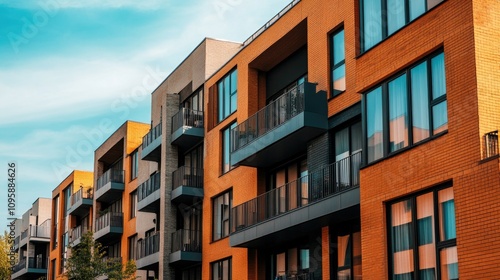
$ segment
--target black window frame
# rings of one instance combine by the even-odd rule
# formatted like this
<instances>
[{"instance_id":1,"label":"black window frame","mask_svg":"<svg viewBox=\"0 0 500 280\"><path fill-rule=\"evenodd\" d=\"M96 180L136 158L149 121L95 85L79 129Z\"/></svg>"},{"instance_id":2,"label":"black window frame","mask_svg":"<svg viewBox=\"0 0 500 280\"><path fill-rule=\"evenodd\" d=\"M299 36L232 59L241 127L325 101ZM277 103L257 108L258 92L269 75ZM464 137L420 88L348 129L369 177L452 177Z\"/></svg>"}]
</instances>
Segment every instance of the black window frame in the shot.
<instances>
[{"instance_id":1,"label":"black window frame","mask_svg":"<svg viewBox=\"0 0 500 280\"><path fill-rule=\"evenodd\" d=\"M440 55L444 55L445 71L445 82L446 80L446 54L442 46L423 58L399 71L386 80L367 90L362 93L362 98L361 102L362 110L362 123L363 151L363 159L365 166L373 164L393 155L400 153L419 145L448 133L448 128L438 133L434 133L434 125L433 107L439 104L447 101L448 90L442 95L433 99L432 63L432 59ZM389 97L389 92L388 87L389 83L399 78L406 74L406 84L407 102L406 107L408 118L408 145L404 147L395 150L391 152L390 149ZM418 141L413 141L413 120L411 80L411 70L420 65L426 61L428 106L429 136ZM382 101L382 125L383 149L381 157L368 162L368 143L367 139L368 135L367 118L367 104L366 95L380 88L381 89ZM448 110L447 111L447 124L449 123Z\"/></svg>"},{"instance_id":2,"label":"black window frame","mask_svg":"<svg viewBox=\"0 0 500 280\"><path fill-rule=\"evenodd\" d=\"M217 120L219 124L237 111L237 104L238 82L238 71L237 67L232 69L223 77L216 83L217 93ZM235 90L233 93L231 90L232 85L231 81L231 77L235 72L236 76L236 81ZM233 95L236 95L236 107L231 109L231 99ZM229 79L229 88L227 97L224 84L226 79ZM229 111L228 115L225 115L225 105L227 101L229 105ZM220 91L221 85L224 90Z\"/></svg>"},{"instance_id":3,"label":"black window frame","mask_svg":"<svg viewBox=\"0 0 500 280\"><path fill-rule=\"evenodd\" d=\"M223 175L235 168L235 166L231 164L231 145L232 129L236 128L238 125L236 121L234 121L229 124L222 129L220 134L221 138L221 171L221 175ZM229 166L226 171L226 162L225 160L226 154L227 152L228 160L227 165ZM227 143L226 142L225 135L227 131L228 135ZM226 146L227 144L227 149L226 150Z\"/></svg>"},{"instance_id":4,"label":"black window frame","mask_svg":"<svg viewBox=\"0 0 500 280\"><path fill-rule=\"evenodd\" d=\"M330 80L331 78L330 86L330 98L333 98L341 94L347 90L345 89L341 91L334 88L334 82L335 82L333 73L337 69L343 65L345 69L345 32L344 26L343 24L333 30L334 31L329 34L329 41L330 45L329 49L330 53ZM334 49L335 47L334 41L334 37L340 33L340 32L344 32L343 44L344 52L344 58L340 61L338 63L334 64L335 58L335 53ZM344 72L344 79L346 79L346 72L346 68Z\"/></svg>"},{"instance_id":5,"label":"black window frame","mask_svg":"<svg viewBox=\"0 0 500 280\"><path fill-rule=\"evenodd\" d=\"M438 7L448 0L442 0L433 7L429 8L427 4L427 0L425 0L425 11L420 15L416 17L412 20L410 18L410 9L409 0L405 0L405 24L403 25L392 33L388 35L388 23L387 13L388 0L380 0L381 8L380 18L381 30L381 40L377 42L371 46L367 49L365 48L364 31L364 24L365 18L363 12L364 2L365 0L358 0L359 22L359 30L360 54L363 54L372 49L384 41L400 31L410 24L434 9Z\"/></svg>"},{"instance_id":6,"label":"black window frame","mask_svg":"<svg viewBox=\"0 0 500 280\"><path fill-rule=\"evenodd\" d=\"M130 154L130 182L138 177L139 161L138 148L131 153Z\"/></svg>"},{"instance_id":7,"label":"black window frame","mask_svg":"<svg viewBox=\"0 0 500 280\"><path fill-rule=\"evenodd\" d=\"M436 275L436 279L441 279L441 259L440 252L444 249L455 247L457 246L456 238L443 241L439 241L440 237L439 202L438 197L439 191L444 190L449 188L453 188L453 181L448 181L431 188L423 190L407 196L390 201L385 204L386 212L386 223L388 263L389 280L395 279L393 276L393 262L392 229L391 220L392 222L391 206L400 202L409 200L412 208L412 220L409 229L412 233L411 243L409 248L414 248L413 259L413 263L414 271L412 272L413 278L411 279L419 279L419 251L414 249L419 248L419 230L417 225L419 221L417 218L417 197L431 193L433 194L434 235L435 239ZM455 216L455 225L457 225L456 220Z\"/></svg>"},{"instance_id":8,"label":"black window frame","mask_svg":"<svg viewBox=\"0 0 500 280\"><path fill-rule=\"evenodd\" d=\"M229 237L229 236L231 232L231 217L233 205L233 192L232 188L231 188L217 195L212 198L211 208L212 224L212 241L217 241ZM220 198L226 196L224 195L228 195L228 199L229 203L228 208L228 218L224 220L224 217L222 213L220 221L218 221L220 224L220 237L215 237L216 223L217 219L216 219L214 211L215 204L217 203L216 200ZM224 228L224 223L227 222L228 224L228 230L226 234L225 235Z\"/></svg>"},{"instance_id":9,"label":"black window frame","mask_svg":"<svg viewBox=\"0 0 500 280\"><path fill-rule=\"evenodd\" d=\"M129 194L129 206L130 204L129 211L129 221L137 216L138 209L137 211L138 201L138 193L136 189Z\"/></svg>"},{"instance_id":10,"label":"black window frame","mask_svg":"<svg viewBox=\"0 0 500 280\"><path fill-rule=\"evenodd\" d=\"M128 237L128 247L129 245L128 252L128 260L133 260L135 261L138 255L138 250L137 246L138 240L138 235L136 234L133 235Z\"/></svg>"},{"instance_id":11,"label":"black window frame","mask_svg":"<svg viewBox=\"0 0 500 280\"><path fill-rule=\"evenodd\" d=\"M227 277L228 280L231 280L232 278L232 257L228 257L228 258L221 259L210 263L210 279L214 280L224 279L224 277L219 276L219 278L218 279L214 279L213 277L214 269L214 265L219 265L217 266L222 267L225 261L226 262L227 260L228 264L228 271L229 275ZM221 268L219 271L223 271Z\"/></svg>"}]
</instances>

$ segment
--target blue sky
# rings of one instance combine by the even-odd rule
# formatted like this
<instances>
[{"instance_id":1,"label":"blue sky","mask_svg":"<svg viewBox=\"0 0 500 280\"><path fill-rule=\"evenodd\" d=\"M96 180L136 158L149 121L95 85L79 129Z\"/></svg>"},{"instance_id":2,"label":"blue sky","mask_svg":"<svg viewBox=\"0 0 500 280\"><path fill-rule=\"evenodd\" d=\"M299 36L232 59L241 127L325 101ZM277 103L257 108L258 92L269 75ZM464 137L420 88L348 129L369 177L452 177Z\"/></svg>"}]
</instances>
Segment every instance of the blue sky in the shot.
<instances>
[{"instance_id":1,"label":"blue sky","mask_svg":"<svg viewBox=\"0 0 500 280\"><path fill-rule=\"evenodd\" d=\"M93 151L127 119L150 123L150 94L163 79L206 37L216 38L242 42L291 1L289 0L161 0L138 1L134 0L0 0L0 165L0 229L5 228L7 223L7 163L13 161L17 163L17 216L21 216L38 197L50 197L53 189L73 170L91 170L93 166Z\"/></svg>"}]
</instances>

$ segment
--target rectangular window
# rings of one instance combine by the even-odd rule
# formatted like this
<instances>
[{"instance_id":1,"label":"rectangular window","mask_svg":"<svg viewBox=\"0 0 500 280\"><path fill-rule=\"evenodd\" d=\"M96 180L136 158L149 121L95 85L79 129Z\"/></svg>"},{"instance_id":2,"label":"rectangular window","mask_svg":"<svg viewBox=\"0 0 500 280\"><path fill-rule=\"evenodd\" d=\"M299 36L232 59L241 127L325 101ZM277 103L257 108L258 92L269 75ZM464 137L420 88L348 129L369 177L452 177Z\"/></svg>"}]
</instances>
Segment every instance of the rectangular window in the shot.
<instances>
[{"instance_id":1,"label":"rectangular window","mask_svg":"<svg viewBox=\"0 0 500 280\"><path fill-rule=\"evenodd\" d=\"M360 0L361 30L361 40L362 44L361 51L365 52L383 40L443 1L444 0Z\"/></svg>"},{"instance_id":2,"label":"rectangular window","mask_svg":"<svg viewBox=\"0 0 500 280\"><path fill-rule=\"evenodd\" d=\"M128 259L131 260L135 260L137 256L137 234L128 238Z\"/></svg>"},{"instance_id":3,"label":"rectangular window","mask_svg":"<svg viewBox=\"0 0 500 280\"><path fill-rule=\"evenodd\" d=\"M138 175L138 165L139 161L138 156L138 150L134 150L136 151L132 152L130 156L131 160L131 180L134 180Z\"/></svg>"},{"instance_id":4,"label":"rectangular window","mask_svg":"<svg viewBox=\"0 0 500 280\"><path fill-rule=\"evenodd\" d=\"M448 127L444 54L441 52L406 70L394 78L372 90L364 95L365 107L364 117L366 126L367 163L371 162L384 157L403 148L410 146L435 135L446 131Z\"/></svg>"},{"instance_id":5,"label":"rectangular window","mask_svg":"<svg viewBox=\"0 0 500 280\"><path fill-rule=\"evenodd\" d=\"M134 192L130 193L130 219L136 217L137 213L137 191L132 191Z\"/></svg>"},{"instance_id":6,"label":"rectangular window","mask_svg":"<svg viewBox=\"0 0 500 280\"><path fill-rule=\"evenodd\" d=\"M456 251L456 235L453 187L445 187L404 199L390 204L388 214L390 223L389 237L390 243L391 273L392 279L458 279L458 263Z\"/></svg>"},{"instance_id":7,"label":"rectangular window","mask_svg":"<svg viewBox=\"0 0 500 280\"><path fill-rule=\"evenodd\" d=\"M223 174L229 171L233 168L230 161L231 147L231 130L237 126L237 123L232 123L231 125L222 131L222 148L223 146L222 153L222 174Z\"/></svg>"},{"instance_id":8,"label":"rectangular window","mask_svg":"<svg viewBox=\"0 0 500 280\"><path fill-rule=\"evenodd\" d=\"M218 93L218 120L219 122L223 120L236 111L237 107L237 71L238 70L234 69L217 83Z\"/></svg>"},{"instance_id":9,"label":"rectangular window","mask_svg":"<svg viewBox=\"0 0 500 280\"><path fill-rule=\"evenodd\" d=\"M228 259L227 259L211 263L212 276L212 280L231 280L232 278L232 274L231 270L232 264L232 259L230 258Z\"/></svg>"},{"instance_id":10,"label":"rectangular window","mask_svg":"<svg viewBox=\"0 0 500 280\"><path fill-rule=\"evenodd\" d=\"M213 220L213 240L218 240L225 237L229 236L229 228L230 214L232 206L232 191L229 191L216 197L212 200L213 210L212 214Z\"/></svg>"},{"instance_id":11,"label":"rectangular window","mask_svg":"<svg viewBox=\"0 0 500 280\"><path fill-rule=\"evenodd\" d=\"M345 91L346 89L346 82L345 77L346 73L345 66L345 52L344 33L343 29L334 33L331 38L331 61L332 89L332 95L335 96Z\"/></svg>"}]
</instances>

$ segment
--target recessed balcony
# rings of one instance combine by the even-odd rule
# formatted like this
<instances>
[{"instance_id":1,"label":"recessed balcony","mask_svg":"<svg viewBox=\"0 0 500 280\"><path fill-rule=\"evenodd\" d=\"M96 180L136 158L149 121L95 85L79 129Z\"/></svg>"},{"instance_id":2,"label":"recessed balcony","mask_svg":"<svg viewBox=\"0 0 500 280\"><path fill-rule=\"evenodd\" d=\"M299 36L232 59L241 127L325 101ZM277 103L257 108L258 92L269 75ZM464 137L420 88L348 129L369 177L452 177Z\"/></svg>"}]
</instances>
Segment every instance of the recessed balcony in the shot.
<instances>
[{"instance_id":1,"label":"recessed balcony","mask_svg":"<svg viewBox=\"0 0 500 280\"><path fill-rule=\"evenodd\" d=\"M303 83L288 91L240 124L232 130L231 139L231 164L258 167L267 167L272 166L296 154L303 152L306 146L307 142L327 131L328 125L327 99L324 91L316 92L316 85L311 83ZM296 147L304 147L302 150Z\"/></svg>"},{"instance_id":2,"label":"recessed balcony","mask_svg":"<svg viewBox=\"0 0 500 280\"><path fill-rule=\"evenodd\" d=\"M180 229L172 234L171 243L172 241L172 252L169 257L170 264L178 266L181 266L197 264L201 262L201 231L188 230Z\"/></svg>"},{"instance_id":3,"label":"recessed balcony","mask_svg":"<svg viewBox=\"0 0 500 280\"><path fill-rule=\"evenodd\" d=\"M106 243L114 239L120 238L123 232L123 213L113 212L108 212L103 214L95 220L95 226L94 239L102 243Z\"/></svg>"},{"instance_id":4,"label":"recessed balcony","mask_svg":"<svg viewBox=\"0 0 500 280\"><path fill-rule=\"evenodd\" d=\"M141 159L151 161L160 161L161 157L162 124L161 122L152 129L143 137L142 148Z\"/></svg>"},{"instance_id":5,"label":"recessed balcony","mask_svg":"<svg viewBox=\"0 0 500 280\"><path fill-rule=\"evenodd\" d=\"M268 245L279 240L283 241L301 231L316 227L321 227L326 222L335 220L339 221L359 215L359 170L362 158L360 151L353 155L331 164L323 169L318 170L280 187L264 193L253 199L237 206L233 207L231 215L231 226L230 245L237 247L255 247Z\"/></svg>"},{"instance_id":6,"label":"recessed balcony","mask_svg":"<svg viewBox=\"0 0 500 280\"><path fill-rule=\"evenodd\" d=\"M191 205L198 201L202 199L204 195L203 186L203 169L187 167L183 166L173 172L173 189L171 195L171 201L178 204L181 203Z\"/></svg>"},{"instance_id":7,"label":"recessed balcony","mask_svg":"<svg viewBox=\"0 0 500 280\"><path fill-rule=\"evenodd\" d=\"M70 214L76 216L84 216L88 214L89 213L89 209L92 207L93 203L93 189L91 188L85 188L81 187L80 189L71 196L71 206L69 210L68 209L68 214Z\"/></svg>"},{"instance_id":8,"label":"recessed balcony","mask_svg":"<svg viewBox=\"0 0 500 280\"><path fill-rule=\"evenodd\" d=\"M124 170L110 169L105 172L102 176L97 179L97 185L95 193L96 201L108 203L111 203L117 200L121 199L121 195L124 190Z\"/></svg>"},{"instance_id":9,"label":"recessed balcony","mask_svg":"<svg viewBox=\"0 0 500 280\"><path fill-rule=\"evenodd\" d=\"M145 182L141 184L138 188L138 211L147 212L159 212L160 206L160 174L159 172L150 176L150 178Z\"/></svg>"},{"instance_id":10,"label":"recessed balcony","mask_svg":"<svg viewBox=\"0 0 500 280\"><path fill-rule=\"evenodd\" d=\"M203 122L204 116L202 111L198 111L182 108L177 114L172 117L172 137L171 144L187 149L194 146L202 140L204 136L204 127Z\"/></svg>"},{"instance_id":11,"label":"recessed balcony","mask_svg":"<svg viewBox=\"0 0 500 280\"><path fill-rule=\"evenodd\" d=\"M159 248L160 234L161 233L157 232L152 235L148 236L144 239L138 241L137 248L137 254L136 263L137 269L146 270L153 270L158 268L159 264Z\"/></svg>"}]
</instances>

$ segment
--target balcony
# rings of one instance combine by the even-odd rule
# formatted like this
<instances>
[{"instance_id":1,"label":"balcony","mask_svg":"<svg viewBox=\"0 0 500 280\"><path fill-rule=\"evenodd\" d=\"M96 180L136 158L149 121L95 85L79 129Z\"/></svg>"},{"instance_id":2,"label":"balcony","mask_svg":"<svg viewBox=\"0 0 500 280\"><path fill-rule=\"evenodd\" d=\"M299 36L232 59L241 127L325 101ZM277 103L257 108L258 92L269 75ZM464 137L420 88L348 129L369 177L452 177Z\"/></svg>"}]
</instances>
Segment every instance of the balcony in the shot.
<instances>
[{"instance_id":1,"label":"balcony","mask_svg":"<svg viewBox=\"0 0 500 280\"><path fill-rule=\"evenodd\" d=\"M19 247L20 240L20 236L16 236L18 237L15 237L14 242L14 248L16 251Z\"/></svg>"},{"instance_id":2,"label":"balcony","mask_svg":"<svg viewBox=\"0 0 500 280\"><path fill-rule=\"evenodd\" d=\"M498 129L497 131L493 131L485 134L483 137L483 144L484 142L483 149L483 159L498 158L499 154Z\"/></svg>"},{"instance_id":3,"label":"balcony","mask_svg":"<svg viewBox=\"0 0 500 280\"><path fill-rule=\"evenodd\" d=\"M184 204L191 205L198 201L202 199L204 195L203 186L203 169L194 168L188 167L183 166L173 172L173 189L171 195L171 201L178 204L182 203Z\"/></svg>"},{"instance_id":4,"label":"balcony","mask_svg":"<svg viewBox=\"0 0 500 280\"><path fill-rule=\"evenodd\" d=\"M95 221L95 226L94 239L102 243L106 243L113 239L120 238L123 232L123 213L112 212L108 212L99 217Z\"/></svg>"},{"instance_id":5,"label":"balcony","mask_svg":"<svg viewBox=\"0 0 500 280\"><path fill-rule=\"evenodd\" d=\"M89 231L89 229L87 226L83 226L81 225L76 227L71 230L71 234L69 237L69 243L74 247L80 244L81 240L81 237Z\"/></svg>"},{"instance_id":6,"label":"balcony","mask_svg":"<svg viewBox=\"0 0 500 280\"><path fill-rule=\"evenodd\" d=\"M138 241L137 248L137 254L136 263L137 269L146 270L152 270L158 268L159 262L159 253L160 233L156 232L154 235L149 236L142 240Z\"/></svg>"},{"instance_id":7,"label":"balcony","mask_svg":"<svg viewBox=\"0 0 500 280\"><path fill-rule=\"evenodd\" d=\"M321 276L315 276L315 274L311 272L302 272L300 273L296 271L292 271L290 272L286 272L286 275L277 276L276 279L277 280L317 280L321 279Z\"/></svg>"},{"instance_id":8,"label":"balcony","mask_svg":"<svg viewBox=\"0 0 500 280\"><path fill-rule=\"evenodd\" d=\"M327 131L328 123L327 103L326 92L322 91L316 93L316 85L309 83L304 83L290 90L234 128L231 135L231 164L258 167L267 167L272 166L294 155L302 152L306 147L307 142Z\"/></svg>"},{"instance_id":9,"label":"balcony","mask_svg":"<svg viewBox=\"0 0 500 280\"><path fill-rule=\"evenodd\" d=\"M89 209L92 207L93 203L93 189L91 188L85 188L81 187L80 189L71 196L71 206L69 210L68 209L68 214L70 214L76 216L84 216L88 214L89 213Z\"/></svg>"},{"instance_id":10,"label":"balcony","mask_svg":"<svg viewBox=\"0 0 500 280\"><path fill-rule=\"evenodd\" d=\"M278 188L274 189L240 205L233 207L231 215L231 227L230 246L245 247L265 246L267 242L284 241L295 233L315 227L321 227L325 222L338 221L359 215L359 169L361 164L362 156L360 151L346 158L331 164L323 169L318 170Z\"/></svg>"},{"instance_id":11,"label":"balcony","mask_svg":"<svg viewBox=\"0 0 500 280\"><path fill-rule=\"evenodd\" d=\"M201 262L201 231L196 231L180 229L172 234L172 252L169 258L170 264L175 265L182 266L196 264Z\"/></svg>"},{"instance_id":12,"label":"balcony","mask_svg":"<svg viewBox=\"0 0 500 280\"><path fill-rule=\"evenodd\" d=\"M97 179L97 185L95 193L96 201L108 203L111 203L121 198L121 195L124 190L124 171L122 170L110 169L105 172L102 176Z\"/></svg>"},{"instance_id":13,"label":"balcony","mask_svg":"<svg viewBox=\"0 0 500 280\"><path fill-rule=\"evenodd\" d=\"M149 179L138 187L138 211L149 212L158 212L160 208L160 173L156 173L151 175Z\"/></svg>"},{"instance_id":14,"label":"balcony","mask_svg":"<svg viewBox=\"0 0 500 280\"><path fill-rule=\"evenodd\" d=\"M42 226L38 226L30 225L29 232L29 241L37 243L38 242L42 243L46 243L50 242L50 224L48 225Z\"/></svg>"},{"instance_id":15,"label":"balcony","mask_svg":"<svg viewBox=\"0 0 500 280\"><path fill-rule=\"evenodd\" d=\"M161 138L162 132L162 124L161 122L152 129L143 137L142 148L141 159L151 161L158 161L157 162L161 160L161 148L162 136Z\"/></svg>"},{"instance_id":16,"label":"balcony","mask_svg":"<svg viewBox=\"0 0 500 280\"><path fill-rule=\"evenodd\" d=\"M204 129L203 122L204 116L202 111L196 111L184 108L182 108L177 114L172 117L172 137L171 144L179 146L186 149L192 147L203 139L204 135Z\"/></svg>"},{"instance_id":17,"label":"balcony","mask_svg":"<svg viewBox=\"0 0 500 280\"><path fill-rule=\"evenodd\" d=\"M41 254L35 257L23 258L13 267L11 279L36 279L40 277L46 276L47 272L47 258Z\"/></svg>"}]
</instances>

